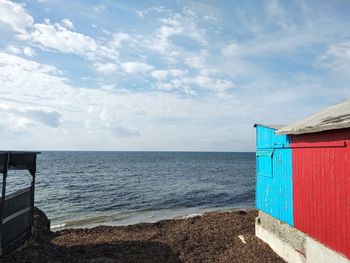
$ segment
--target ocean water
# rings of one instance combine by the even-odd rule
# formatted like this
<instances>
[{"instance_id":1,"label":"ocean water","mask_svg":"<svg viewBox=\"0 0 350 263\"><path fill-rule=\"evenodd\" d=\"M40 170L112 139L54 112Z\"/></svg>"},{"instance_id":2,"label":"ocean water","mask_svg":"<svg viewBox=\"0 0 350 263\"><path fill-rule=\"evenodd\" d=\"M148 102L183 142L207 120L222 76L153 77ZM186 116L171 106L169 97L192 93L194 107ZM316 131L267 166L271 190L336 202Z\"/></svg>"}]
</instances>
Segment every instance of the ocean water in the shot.
<instances>
[{"instance_id":1,"label":"ocean water","mask_svg":"<svg viewBox=\"0 0 350 263\"><path fill-rule=\"evenodd\" d=\"M35 200L36 205L45 212L51 221L51 228L87 226L92 226L100 224L119 225L131 224L139 222L151 222L163 219L190 216L209 211L246 207L253 207L255 200L255 153L182 152L44 152L38 155ZM7 188L11 192L29 183L29 176L23 172L14 171L9 174Z\"/></svg>"}]
</instances>

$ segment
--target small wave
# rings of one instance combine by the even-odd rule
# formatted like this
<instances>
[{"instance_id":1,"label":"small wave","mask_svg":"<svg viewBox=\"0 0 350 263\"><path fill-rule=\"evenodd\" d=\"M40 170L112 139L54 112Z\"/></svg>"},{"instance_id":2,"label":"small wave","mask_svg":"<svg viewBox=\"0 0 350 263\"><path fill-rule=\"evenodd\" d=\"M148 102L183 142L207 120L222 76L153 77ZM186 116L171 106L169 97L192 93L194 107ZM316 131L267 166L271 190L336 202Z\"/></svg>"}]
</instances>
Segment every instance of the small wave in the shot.
<instances>
[{"instance_id":1,"label":"small wave","mask_svg":"<svg viewBox=\"0 0 350 263\"><path fill-rule=\"evenodd\" d=\"M202 214L204 213L194 213L192 214L191 214L183 216L177 217L180 219L186 219L195 217L200 216L204 215Z\"/></svg>"},{"instance_id":2,"label":"small wave","mask_svg":"<svg viewBox=\"0 0 350 263\"><path fill-rule=\"evenodd\" d=\"M116 222L121 220L125 220L134 216L138 214L142 214L143 209L139 211L136 211L121 213L104 214L100 215L93 215L85 217L77 218L72 220L66 221L65 222L61 224L57 224L52 226L51 229L67 228L86 227L91 227L102 224L108 224L112 222Z\"/></svg>"},{"instance_id":3,"label":"small wave","mask_svg":"<svg viewBox=\"0 0 350 263\"><path fill-rule=\"evenodd\" d=\"M49 228L51 229L56 229L65 227L67 225L64 223L60 224L53 225Z\"/></svg>"},{"instance_id":4,"label":"small wave","mask_svg":"<svg viewBox=\"0 0 350 263\"><path fill-rule=\"evenodd\" d=\"M130 216L131 215L103 215L99 216L94 216L86 218L79 219L65 222L65 227L79 226L83 226L93 224L102 223L106 222L115 221L119 220L124 219Z\"/></svg>"}]
</instances>

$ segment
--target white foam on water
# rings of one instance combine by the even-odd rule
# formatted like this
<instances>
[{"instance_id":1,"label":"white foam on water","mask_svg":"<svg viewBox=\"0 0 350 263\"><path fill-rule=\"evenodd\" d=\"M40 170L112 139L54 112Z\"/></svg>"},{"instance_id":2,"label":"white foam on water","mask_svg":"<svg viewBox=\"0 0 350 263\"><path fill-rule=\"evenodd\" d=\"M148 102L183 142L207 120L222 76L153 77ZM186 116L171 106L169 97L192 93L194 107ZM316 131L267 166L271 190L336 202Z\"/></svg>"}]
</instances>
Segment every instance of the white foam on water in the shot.
<instances>
[{"instance_id":1,"label":"white foam on water","mask_svg":"<svg viewBox=\"0 0 350 263\"><path fill-rule=\"evenodd\" d=\"M50 228L51 230L65 227L66 225L66 223L64 223L60 224L52 225Z\"/></svg>"},{"instance_id":2,"label":"white foam on water","mask_svg":"<svg viewBox=\"0 0 350 263\"><path fill-rule=\"evenodd\" d=\"M205 213L193 213L195 214L191 214L179 217L181 219L193 218L194 217L201 216Z\"/></svg>"}]
</instances>

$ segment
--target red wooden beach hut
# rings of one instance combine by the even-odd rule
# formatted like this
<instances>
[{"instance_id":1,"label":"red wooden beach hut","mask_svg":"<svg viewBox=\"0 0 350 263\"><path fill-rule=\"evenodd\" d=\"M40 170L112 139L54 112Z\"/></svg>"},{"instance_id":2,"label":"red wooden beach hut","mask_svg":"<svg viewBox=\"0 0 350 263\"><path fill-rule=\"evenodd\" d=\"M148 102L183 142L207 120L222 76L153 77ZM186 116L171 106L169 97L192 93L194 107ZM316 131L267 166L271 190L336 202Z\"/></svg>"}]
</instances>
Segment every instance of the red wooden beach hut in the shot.
<instances>
[{"instance_id":1,"label":"red wooden beach hut","mask_svg":"<svg viewBox=\"0 0 350 263\"><path fill-rule=\"evenodd\" d=\"M324 110L307 118L278 130L276 134L292 134L292 141L291 145L292 151L294 223L294 227L307 234L332 249L350 258L350 100L349 100Z\"/></svg>"}]
</instances>

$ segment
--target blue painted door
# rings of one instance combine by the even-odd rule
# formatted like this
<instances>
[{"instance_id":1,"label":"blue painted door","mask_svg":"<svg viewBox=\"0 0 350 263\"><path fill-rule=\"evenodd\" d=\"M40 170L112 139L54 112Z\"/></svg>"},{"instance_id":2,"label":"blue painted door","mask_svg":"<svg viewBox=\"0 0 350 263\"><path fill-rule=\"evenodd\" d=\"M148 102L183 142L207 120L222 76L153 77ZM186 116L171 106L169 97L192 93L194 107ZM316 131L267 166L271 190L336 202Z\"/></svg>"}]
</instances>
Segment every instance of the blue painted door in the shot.
<instances>
[{"instance_id":1,"label":"blue painted door","mask_svg":"<svg viewBox=\"0 0 350 263\"><path fill-rule=\"evenodd\" d=\"M275 129L258 125L256 129L257 142L256 157L257 183L256 188L256 208L276 218L293 226L293 202L292 179L292 150L289 146L290 140L288 136L284 135L275 135Z\"/></svg>"}]
</instances>

